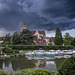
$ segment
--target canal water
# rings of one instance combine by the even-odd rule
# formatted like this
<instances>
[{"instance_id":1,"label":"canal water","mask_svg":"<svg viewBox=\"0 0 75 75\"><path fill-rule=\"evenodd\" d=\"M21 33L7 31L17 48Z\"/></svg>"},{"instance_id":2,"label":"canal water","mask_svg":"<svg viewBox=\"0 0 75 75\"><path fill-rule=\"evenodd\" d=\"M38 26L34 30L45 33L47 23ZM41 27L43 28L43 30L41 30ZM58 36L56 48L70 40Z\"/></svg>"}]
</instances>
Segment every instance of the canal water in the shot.
<instances>
[{"instance_id":1,"label":"canal water","mask_svg":"<svg viewBox=\"0 0 75 75\"><path fill-rule=\"evenodd\" d=\"M40 57L35 57L35 59L30 59L25 56L14 56L10 58L6 58L2 60L0 60L0 68L4 70L7 70L9 72L14 72L24 69L33 68L37 68L47 70L53 71L57 71L62 62L66 59L62 58L56 59L58 58L54 59L47 59L49 58L45 59L40 59Z\"/></svg>"}]
</instances>

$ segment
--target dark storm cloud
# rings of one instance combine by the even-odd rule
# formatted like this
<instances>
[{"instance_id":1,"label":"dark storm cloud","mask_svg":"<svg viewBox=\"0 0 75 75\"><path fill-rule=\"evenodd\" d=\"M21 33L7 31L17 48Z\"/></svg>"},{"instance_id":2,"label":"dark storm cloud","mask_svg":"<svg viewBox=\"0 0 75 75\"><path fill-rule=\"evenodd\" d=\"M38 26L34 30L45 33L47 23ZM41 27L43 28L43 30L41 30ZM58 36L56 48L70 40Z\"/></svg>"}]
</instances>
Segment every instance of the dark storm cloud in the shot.
<instances>
[{"instance_id":1,"label":"dark storm cloud","mask_svg":"<svg viewBox=\"0 0 75 75\"><path fill-rule=\"evenodd\" d=\"M2 28L6 29L10 31L13 31L20 30L21 25L25 22L31 30L38 29L45 29L51 31L49 30L54 30L57 28L55 27L60 27L62 30L71 29L75 28L75 24L74 26L75 22L75 0L0 0L0 28Z\"/></svg>"}]
</instances>

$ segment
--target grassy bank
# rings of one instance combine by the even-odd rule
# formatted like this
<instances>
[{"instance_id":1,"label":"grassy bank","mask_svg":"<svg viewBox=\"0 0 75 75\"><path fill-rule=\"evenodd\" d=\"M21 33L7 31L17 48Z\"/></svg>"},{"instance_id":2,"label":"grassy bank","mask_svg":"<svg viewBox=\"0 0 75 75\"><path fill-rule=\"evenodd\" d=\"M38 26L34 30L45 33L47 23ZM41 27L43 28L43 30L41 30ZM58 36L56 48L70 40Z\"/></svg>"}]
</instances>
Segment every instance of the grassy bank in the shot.
<instances>
[{"instance_id":1,"label":"grassy bank","mask_svg":"<svg viewBox=\"0 0 75 75\"><path fill-rule=\"evenodd\" d=\"M16 52L18 53L14 52L14 49L12 53L7 52L6 54L8 55L17 54L24 54L28 51L26 50L25 50L21 52Z\"/></svg>"}]
</instances>

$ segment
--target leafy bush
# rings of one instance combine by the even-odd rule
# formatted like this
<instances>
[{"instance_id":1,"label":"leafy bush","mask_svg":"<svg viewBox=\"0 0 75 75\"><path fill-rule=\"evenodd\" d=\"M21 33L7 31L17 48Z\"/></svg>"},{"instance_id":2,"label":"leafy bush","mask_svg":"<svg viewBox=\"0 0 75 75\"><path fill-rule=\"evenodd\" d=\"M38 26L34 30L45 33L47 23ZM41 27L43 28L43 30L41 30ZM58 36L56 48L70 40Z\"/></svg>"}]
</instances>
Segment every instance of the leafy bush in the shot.
<instances>
[{"instance_id":1,"label":"leafy bush","mask_svg":"<svg viewBox=\"0 0 75 75\"><path fill-rule=\"evenodd\" d=\"M7 46L9 45L6 45L4 51L6 53L13 53L13 50L12 49Z\"/></svg>"},{"instance_id":2,"label":"leafy bush","mask_svg":"<svg viewBox=\"0 0 75 75\"><path fill-rule=\"evenodd\" d=\"M55 49L53 50L58 50L59 49L61 50L68 49L66 50L73 49L73 46L69 45L64 46L60 45L56 46L58 45L49 46L45 46L33 45L10 45L7 47L9 47L16 50L37 50L41 48L41 49L48 50Z\"/></svg>"},{"instance_id":3,"label":"leafy bush","mask_svg":"<svg viewBox=\"0 0 75 75\"><path fill-rule=\"evenodd\" d=\"M19 50L13 50L13 53L19 53Z\"/></svg>"},{"instance_id":4,"label":"leafy bush","mask_svg":"<svg viewBox=\"0 0 75 75\"><path fill-rule=\"evenodd\" d=\"M5 43L4 41L4 45L10 45L11 43L7 41Z\"/></svg>"},{"instance_id":5,"label":"leafy bush","mask_svg":"<svg viewBox=\"0 0 75 75\"><path fill-rule=\"evenodd\" d=\"M62 64L58 70L58 71L60 74L61 75L75 75L75 57L70 57L72 58L67 58Z\"/></svg>"},{"instance_id":6,"label":"leafy bush","mask_svg":"<svg viewBox=\"0 0 75 75\"><path fill-rule=\"evenodd\" d=\"M16 75L53 75L58 74L56 72L52 71L45 70L35 69L27 69L25 70L21 70L20 72L13 74Z\"/></svg>"},{"instance_id":7,"label":"leafy bush","mask_svg":"<svg viewBox=\"0 0 75 75\"><path fill-rule=\"evenodd\" d=\"M18 72L14 73L9 73L6 71L0 70L0 75L59 75L57 72L45 70L37 69L25 69L27 70L22 70Z\"/></svg>"},{"instance_id":8,"label":"leafy bush","mask_svg":"<svg viewBox=\"0 0 75 75\"><path fill-rule=\"evenodd\" d=\"M53 45L51 42L47 45Z\"/></svg>"},{"instance_id":9,"label":"leafy bush","mask_svg":"<svg viewBox=\"0 0 75 75\"><path fill-rule=\"evenodd\" d=\"M0 75L11 75L6 71L0 70Z\"/></svg>"}]
</instances>

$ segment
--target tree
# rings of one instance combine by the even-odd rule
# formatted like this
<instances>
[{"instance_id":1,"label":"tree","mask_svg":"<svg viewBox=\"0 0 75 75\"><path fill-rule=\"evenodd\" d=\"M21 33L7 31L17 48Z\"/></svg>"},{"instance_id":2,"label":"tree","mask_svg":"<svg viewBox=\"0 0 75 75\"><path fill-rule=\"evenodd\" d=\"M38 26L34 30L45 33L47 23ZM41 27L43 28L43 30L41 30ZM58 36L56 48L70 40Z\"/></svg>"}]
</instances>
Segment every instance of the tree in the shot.
<instances>
[{"instance_id":1,"label":"tree","mask_svg":"<svg viewBox=\"0 0 75 75\"><path fill-rule=\"evenodd\" d=\"M75 48L75 38L74 37L72 41L71 42L71 46L72 44Z\"/></svg>"},{"instance_id":2,"label":"tree","mask_svg":"<svg viewBox=\"0 0 75 75\"><path fill-rule=\"evenodd\" d=\"M74 39L69 35L71 34L67 33L64 35L64 39L65 38L63 42L65 46L66 45L71 45L71 41Z\"/></svg>"},{"instance_id":3,"label":"tree","mask_svg":"<svg viewBox=\"0 0 75 75\"><path fill-rule=\"evenodd\" d=\"M20 44L25 45L32 45L33 43L33 36L31 32L27 29L24 29L20 34Z\"/></svg>"},{"instance_id":4,"label":"tree","mask_svg":"<svg viewBox=\"0 0 75 75\"><path fill-rule=\"evenodd\" d=\"M70 57L72 58L68 58L63 62L58 70L58 71L60 74L61 75L75 75L75 57Z\"/></svg>"},{"instance_id":5,"label":"tree","mask_svg":"<svg viewBox=\"0 0 75 75\"><path fill-rule=\"evenodd\" d=\"M60 29L58 27L56 30L56 34L54 40L54 44L57 45L62 45L63 43L62 34Z\"/></svg>"},{"instance_id":6,"label":"tree","mask_svg":"<svg viewBox=\"0 0 75 75\"><path fill-rule=\"evenodd\" d=\"M4 39L4 43L8 42L9 44L11 42L11 38L10 34L6 34L5 38Z\"/></svg>"},{"instance_id":7,"label":"tree","mask_svg":"<svg viewBox=\"0 0 75 75\"><path fill-rule=\"evenodd\" d=\"M12 37L12 44L17 45L15 44L19 44L19 33L15 32Z\"/></svg>"},{"instance_id":8,"label":"tree","mask_svg":"<svg viewBox=\"0 0 75 75\"><path fill-rule=\"evenodd\" d=\"M47 45L53 45L51 42Z\"/></svg>"}]
</instances>

